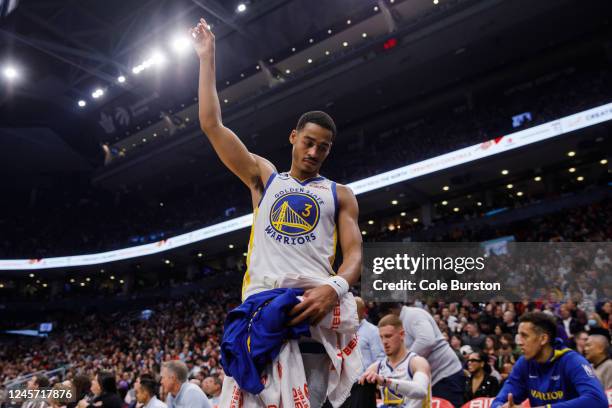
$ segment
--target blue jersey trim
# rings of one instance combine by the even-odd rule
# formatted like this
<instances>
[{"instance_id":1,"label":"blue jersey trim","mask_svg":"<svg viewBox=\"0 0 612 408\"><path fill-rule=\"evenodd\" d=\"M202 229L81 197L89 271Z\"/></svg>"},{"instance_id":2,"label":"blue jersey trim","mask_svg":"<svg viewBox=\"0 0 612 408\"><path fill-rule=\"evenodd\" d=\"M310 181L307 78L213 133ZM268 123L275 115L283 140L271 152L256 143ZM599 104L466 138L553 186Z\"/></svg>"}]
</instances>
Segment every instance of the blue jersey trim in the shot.
<instances>
[{"instance_id":1,"label":"blue jersey trim","mask_svg":"<svg viewBox=\"0 0 612 408\"><path fill-rule=\"evenodd\" d=\"M286 173L286 174L299 184L303 186L305 186L311 182L323 180L325 179L325 177L319 176L314 177L301 181L292 176L288 173Z\"/></svg>"},{"instance_id":2,"label":"blue jersey trim","mask_svg":"<svg viewBox=\"0 0 612 408\"><path fill-rule=\"evenodd\" d=\"M339 205L337 194L337 183L332 181L331 185L331 189L333 197L334 203L335 212L334 215L334 220L337 225Z\"/></svg>"},{"instance_id":3,"label":"blue jersey trim","mask_svg":"<svg viewBox=\"0 0 612 408\"><path fill-rule=\"evenodd\" d=\"M267 191L267 190L277 174L276 172L273 172L268 179L267 183L266 184L262 193L262 195L258 204L258 208L260 206Z\"/></svg>"}]
</instances>

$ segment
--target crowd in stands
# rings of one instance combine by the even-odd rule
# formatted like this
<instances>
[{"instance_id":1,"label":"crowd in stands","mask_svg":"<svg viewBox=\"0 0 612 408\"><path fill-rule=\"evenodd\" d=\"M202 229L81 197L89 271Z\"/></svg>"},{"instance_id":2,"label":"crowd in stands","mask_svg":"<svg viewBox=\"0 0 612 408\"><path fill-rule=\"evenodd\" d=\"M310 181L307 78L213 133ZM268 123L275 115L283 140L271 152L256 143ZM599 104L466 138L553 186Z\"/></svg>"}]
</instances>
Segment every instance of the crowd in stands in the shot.
<instances>
[{"instance_id":1,"label":"crowd in stands","mask_svg":"<svg viewBox=\"0 0 612 408\"><path fill-rule=\"evenodd\" d=\"M248 190L234 177L226 171L226 177L215 177L216 181L177 187L154 197L144 197L137 191L129 193L116 192L112 193L91 187L88 180L74 184L37 187L36 193L22 199L13 207L8 201L0 219L0 230L12 232L0 236L0 258L39 258L109 250L156 241L240 215L249 213L252 209ZM469 102L463 101L459 105L449 106L390 129L381 129L375 137L368 135L351 137L351 143L339 143L323 168L324 175L341 183L345 183L484 141L591 107L609 102L605 90L610 88L612 77L608 69L586 68L570 68L508 88L503 94L474 95ZM527 111L531 112L531 121L525 121L519 128L513 128L512 116ZM270 157L286 156L289 152L257 152ZM210 201L210 190L221 196L225 200Z\"/></svg>"},{"instance_id":2,"label":"crowd in stands","mask_svg":"<svg viewBox=\"0 0 612 408\"><path fill-rule=\"evenodd\" d=\"M216 401L224 373L220 366L219 347L226 312L240 303L238 285L205 290L182 298L152 305L148 314L126 311L64 314L56 320L54 331L45 339L17 340L6 335L0 338L0 386L30 373L39 373L29 386L76 387L81 397L89 395L91 402L109 398L109 393L117 396L114 403L102 406L133 406L155 395L162 400L166 399L168 390L163 387L162 371L166 361L184 361L188 371L187 380ZM598 367L607 360L612 324L612 303L609 297L599 296L590 301L593 288L605 288L604 276L593 275L591 269L609 272L611 262L605 253L598 253L591 263L571 262L557 265L559 270L566 268L579 274L574 287L561 288L557 298L542 296L538 301L473 303L469 300L458 302L414 302L413 306L423 308L431 314L446 339L461 361L468 376L466 384L466 399L483 396L494 396L507 377L521 353L516 343L518 320L526 312L539 309L556 317L558 323L558 336ZM609 215L612 208L608 199L594 204L504 226L495 231L452 232L451 240L481 240L512 233L520 240L529 238L534 241L609 241L612 234ZM368 320L375 324L382 317L380 304L368 303ZM63 367L64 371L47 378L40 372ZM606 388L612 387L612 378L602 377ZM398 238L385 236L379 240Z\"/></svg>"}]
</instances>

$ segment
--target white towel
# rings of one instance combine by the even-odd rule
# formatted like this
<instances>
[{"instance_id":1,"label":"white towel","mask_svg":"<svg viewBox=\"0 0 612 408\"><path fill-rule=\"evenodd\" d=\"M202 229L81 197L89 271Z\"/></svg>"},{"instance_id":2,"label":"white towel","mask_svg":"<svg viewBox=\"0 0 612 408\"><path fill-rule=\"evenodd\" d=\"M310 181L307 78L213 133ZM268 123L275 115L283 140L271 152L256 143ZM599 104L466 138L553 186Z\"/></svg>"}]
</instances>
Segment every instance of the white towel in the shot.
<instances>
[{"instance_id":1,"label":"white towel","mask_svg":"<svg viewBox=\"0 0 612 408\"><path fill-rule=\"evenodd\" d=\"M358 321L356 304L352 293L347 293L334 308L318 325L310 327L312 339L322 344L327 352L328 364L317 367L320 373L309 373L309 376L329 377L326 395L334 408L339 407L350 394L351 388L358 378L362 365L357 335ZM297 340L291 340L282 346L280 353L273 363L267 366L262 376L265 388L260 394L256 395L241 391L233 378L225 376L219 408L266 408L270 407L321 408L312 406L301 354ZM278 283L278 287L310 289L326 284L326 279L300 276L293 274L288 274Z\"/></svg>"}]
</instances>

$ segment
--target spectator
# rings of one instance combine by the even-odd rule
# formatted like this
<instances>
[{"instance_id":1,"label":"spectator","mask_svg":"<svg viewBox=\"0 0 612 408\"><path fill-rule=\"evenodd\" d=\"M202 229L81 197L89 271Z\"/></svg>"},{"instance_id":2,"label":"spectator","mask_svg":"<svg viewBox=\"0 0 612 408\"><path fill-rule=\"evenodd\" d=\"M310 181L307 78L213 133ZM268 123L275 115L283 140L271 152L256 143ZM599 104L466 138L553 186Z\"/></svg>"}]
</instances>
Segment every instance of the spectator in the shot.
<instances>
[{"instance_id":1,"label":"spectator","mask_svg":"<svg viewBox=\"0 0 612 408\"><path fill-rule=\"evenodd\" d=\"M161 375L162 379L161 382L163 390L167 393L166 404L168 408L211 408L210 402L200 387L187 381L188 368L182 361L176 360L165 361L162 367Z\"/></svg>"},{"instance_id":2,"label":"spectator","mask_svg":"<svg viewBox=\"0 0 612 408\"><path fill-rule=\"evenodd\" d=\"M580 330L575 334L574 338L575 350L579 353L584 356L585 354L585 345L588 338L588 335L586 331L582 330Z\"/></svg>"},{"instance_id":3,"label":"spectator","mask_svg":"<svg viewBox=\"0 0 612 408\"><path fill-rule=\"evenodd\" d=\"M91 383L91 390L94 396L94 398L90 401L87 399L83 399L78 403L77 408L94 408L98 407L107 408L122 408L122 403L117 391L115 375L111 372L105 371L100 371L96 376Z\"/></svg>"},{"instance_id":4,"label":"spectator","mask_svg":"<svg viewBox=\"0 0 612 408\"><path fill-rule=\"evenodd\" d=\"M559 313L561 322L563 326L564 334L568 340L573 341L574 339L574 335L581 330L581 326L579 322L572 316L571 310L568 304L563 304L559 309Z\"/></svg>"},{"instance_id":5,"label":"spectator","mask_svg":"<svg viewBox=\"0 0 612 408\"><path fill-rule=\"evenodd\" d=\"M31 390L34 391L49 387L50 383L48 377L42 374L38 374L31 377L31 379L27 383L27 390ZM24 402L21 408L45 408L50 406L46 401L38 399L34 399Z\"/></svg>"},{"instance_id":6,"label":"spectator","mask_svg":"<svg viewBox=\"0 0 612 408\"><path fill-rule=\"evenodd\" d=\"M470 377L466 378L465 400L466 402L479 397L492 397L496 396L499 389L499 384L496 378L490 375L491 371L491 368L488 363L488 356L482 352L475 352L468 355L467 364L467 369Z\"/></svg>"},{"instance_id":7,"label":"spectator","mask_svg":"<svg viewBox=\"0 0 612 408\"><path fill-rule=\"evenodd\" d=\"M220 402L220 399L222 387L222 382L218 375L213 375L204 379L202 386L202 388L205 393L209 398L212 406L214 408L218 406Z\"/></svg>"},{"instance_id":8,"label":"spectator","mask_svg":"<svg viewBox=\"0 0 612 408\"><path fill-rule=\"evenodd\" d=\"M90 391L91 386L91 382L90 378L86 375L78 373L70 382L72 389L74 393L74 397L71 402L67 402L67 408L75 408L80 400L85 399Z\"/></svg>"},{"instance_id":9,"label":"spectator","mask_svg":"<svg viewBox=\"0 0 612 408\"><path fill-rule=\"evenodd\" d=\"M504 333L508 333L515 337L517 333L518 326L515 320L516 316L515 312L511 310L506 310L503 315L503 322L500 330Z\"/></svg>"},{"instance_id":10,"label":"spectator","mask_svg":"<svg viewBox=\"0 0 612 408\"><path fill-rule=\"evenodd\" d=\"M462 338L462 342L464 345L468 345L472 347L472 349L484 349L486 336L479 331L478 324L475 322L469 322L465 327L466 334Z\"/></svg>"},{"instance_id":11,"label":"spectator","mask_svg":"<svg viewBox=\"0 0 612 408\"><path fill-rule=\"evenodd\" d=\"M606 390L612 388L612 360L610 357L609 352L610 342L605 336L598 334L594 335L590 335L586 341L585 350L586 359L593 365L597 376Z\"/></svg>"},{"instance_id":12,"label":"spectator","mask_svg":"<svg viewBox=\"0 0 612 408\"><path fill-rule=\"evenodd\" d=\"M167 408L166 404L159 400L156 395L159 385L155 380L148 378L141 378L139 386L136 390L136 398L138 403L142 404L141 408Z\"/></svg>"}]
</instances>

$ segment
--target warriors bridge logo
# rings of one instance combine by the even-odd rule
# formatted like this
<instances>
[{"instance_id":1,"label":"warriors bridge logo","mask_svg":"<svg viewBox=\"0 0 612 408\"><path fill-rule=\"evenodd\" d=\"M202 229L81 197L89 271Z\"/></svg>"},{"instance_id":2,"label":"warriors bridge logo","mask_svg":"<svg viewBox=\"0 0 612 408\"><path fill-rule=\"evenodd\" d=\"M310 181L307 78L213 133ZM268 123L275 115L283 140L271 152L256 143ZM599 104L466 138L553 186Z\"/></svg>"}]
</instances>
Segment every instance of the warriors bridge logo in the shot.
<instances>
[{"instance_id":1,"label":"warriors bridge logo","mask_svg":"<svg viewBox=\"0 0 612 408\"><path fill-rule=\"evenodd\" d=\"M266 229L266 233L275 240L287 244L295 245L316 240L316 236L312 233L319 221L320 215L320 205L314 197L308 194L300 192L293 192L280 196L272 205L269 216L270 225Z\"/></svg>"},{"instance_id":2,"label":"warriors bridge logo","mask_svg":"<svg viewBox=\"0 0 612 408\"><path fill-rule=\"evenodd\" d=\"M299 236L312 232L318 222L320 210L319 205L315 199L309 195L304 193L291 193L282 196L277 199L272 206L270 214L270 222L273 228L279 233L290 236Z\"/></svg>"}]
</instances>

